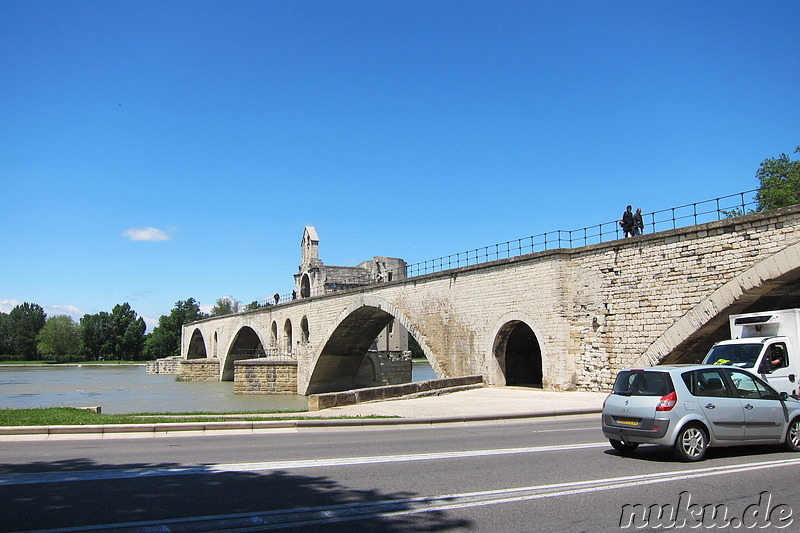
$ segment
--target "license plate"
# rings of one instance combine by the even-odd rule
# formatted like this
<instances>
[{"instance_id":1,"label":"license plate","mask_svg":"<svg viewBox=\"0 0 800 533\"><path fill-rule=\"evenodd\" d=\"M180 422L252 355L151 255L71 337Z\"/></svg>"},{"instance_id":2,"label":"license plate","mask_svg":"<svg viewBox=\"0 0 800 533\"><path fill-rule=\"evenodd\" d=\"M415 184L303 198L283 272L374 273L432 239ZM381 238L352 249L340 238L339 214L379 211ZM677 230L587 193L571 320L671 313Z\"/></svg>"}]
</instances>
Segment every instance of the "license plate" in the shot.
<instances>
[{"instance_id":1,"label":"license plate","mask_svg":"<svg viewBox=\"0 0 800 533\"><path fill-rule=\"evenodd\" d=\"M625 425L635 426L639 425L639 420L637 419L623 418L619 418L615 419L616 424Z\"/></svg>"}]
</instances>

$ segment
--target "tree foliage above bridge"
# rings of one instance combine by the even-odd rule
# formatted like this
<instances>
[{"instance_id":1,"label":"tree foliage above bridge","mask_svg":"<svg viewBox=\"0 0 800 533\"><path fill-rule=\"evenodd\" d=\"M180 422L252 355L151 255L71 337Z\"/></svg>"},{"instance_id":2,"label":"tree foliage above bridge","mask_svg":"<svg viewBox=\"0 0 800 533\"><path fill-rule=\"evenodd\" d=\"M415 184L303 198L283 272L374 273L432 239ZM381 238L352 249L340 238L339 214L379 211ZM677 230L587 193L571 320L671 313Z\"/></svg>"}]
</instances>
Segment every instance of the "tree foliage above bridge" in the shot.
<instances>
[{"instance_id":1,"label":"tree foliage above bridge","mask_svg":"<svg viewBox=\"0 0 800 533\"><path fill-rule=\"evenodd\" d=\"M756 174L760 181L760 186L757 194L758 208L761 211L783 207L800 203L800 160L792 160L785 153L776 158L769 158L762 162ZM795 148L795 153L800 153L800 146Z\"/></svg>"}]
</instances>

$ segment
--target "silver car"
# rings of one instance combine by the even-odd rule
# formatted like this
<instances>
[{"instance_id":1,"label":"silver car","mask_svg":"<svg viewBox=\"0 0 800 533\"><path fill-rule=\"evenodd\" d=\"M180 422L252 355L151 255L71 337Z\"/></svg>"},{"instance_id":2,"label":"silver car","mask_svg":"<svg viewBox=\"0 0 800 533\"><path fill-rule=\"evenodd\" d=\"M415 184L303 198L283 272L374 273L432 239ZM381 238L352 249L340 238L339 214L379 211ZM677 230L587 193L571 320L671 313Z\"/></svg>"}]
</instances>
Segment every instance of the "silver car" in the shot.
<instances>
[{"instance_id":1,"label":"silver car","mask_svg":"<svg viewBox=\"0 0 800 533\"><path fill-rule=\"evenodd\" d=\"M736 367L710 365L675 365L623 370L618 375L612 392L604 402L602 416L602 431L614 448L623 453L633 452L641 443L646 443L671 446L676 457L684 461L700 461L709 446L729 446L751 444L785 444L789 450L800 451L800 401L787 397L786 393L778 393L759 377Z\"/></svg>"}]
</instances>

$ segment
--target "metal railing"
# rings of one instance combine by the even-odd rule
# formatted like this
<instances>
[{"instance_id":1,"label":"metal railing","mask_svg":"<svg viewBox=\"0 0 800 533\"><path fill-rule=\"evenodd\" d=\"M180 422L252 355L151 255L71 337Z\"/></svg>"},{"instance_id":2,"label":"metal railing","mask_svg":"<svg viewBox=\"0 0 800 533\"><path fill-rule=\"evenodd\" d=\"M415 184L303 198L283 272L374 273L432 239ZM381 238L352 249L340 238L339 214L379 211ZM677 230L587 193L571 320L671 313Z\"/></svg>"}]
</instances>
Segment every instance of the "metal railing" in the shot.
<instances>
[{"instance_id":1,"label":"metal railing","mask_svg":"<svg viewBox=\"0 0 800 533\"><path fill-rule=\"evenodd\" d=\"M559 248L572 248L616 240L625 237L617 219L616 220L574 230L558 230L552 231L420 262L408 265L408 278L442 271ZM642 215L646 233L652 233L734 217L757 210L756 189L736 194L648 213Z\"/></svg>"},{"instance_id":2,"label":"metal railing","mask_svg":"<svg viewBox=\"0 0 800 533\"><path fill-rule=\"evenodd\" d=\"M267 359L277 361L294 361L296 358L294 354L278 348L270 347L265 348L249 349L234 349L232 352L236 360L247 359Z\"/></svg>"},{"instance_id":3,"label":"metal railing","mask_svg":"<svg viewBox=\"0 0 800 533\"><path fill-rule=\"evenodd\" d=\"M574 230L556 230L508 241L407 265L405 272L394 275L393 280L409 278L487 262L515 257L537 252L561 248L568 249L611 241L623 238L624 234L618 220L615 220ZM758 205L756 195L759 189L755 189L726 196L643 214L644 233L655 233L739 216L757 211ZM280 294L277 300L273 297L258 302L261 306L274 305L292 301L300 297L293 292L285 294ZM350 289L357 285L344 282L329 288L334 291ZM363 282L357 286L366 286Z\"/></svg>"}]
</instances>

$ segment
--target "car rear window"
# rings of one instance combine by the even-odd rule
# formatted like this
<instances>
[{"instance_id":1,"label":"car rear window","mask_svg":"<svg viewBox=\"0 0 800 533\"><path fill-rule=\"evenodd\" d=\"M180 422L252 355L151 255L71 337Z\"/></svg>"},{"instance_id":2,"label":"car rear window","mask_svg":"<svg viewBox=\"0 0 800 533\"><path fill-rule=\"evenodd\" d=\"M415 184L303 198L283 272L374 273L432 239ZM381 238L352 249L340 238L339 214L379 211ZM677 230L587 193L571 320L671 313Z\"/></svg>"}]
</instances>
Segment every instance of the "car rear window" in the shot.
<instances>
[{"instance_id":1,"label":"car rear window","mask_svg":"<svg viewBox=\"0 0 800 533\"><path fill-rule=\"evenodd\" d=\"M633 396L663 396L668 394L674 390L669 374L665 372L646 370L627 370L619 373L614 386L613 393L622 395Z\"/></svg>"}]
</instances>

